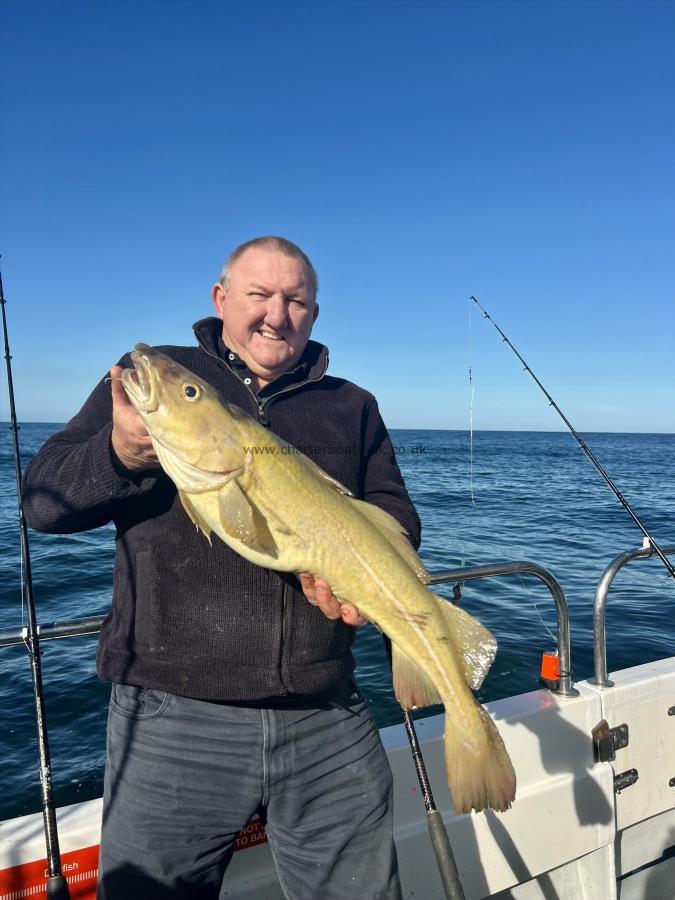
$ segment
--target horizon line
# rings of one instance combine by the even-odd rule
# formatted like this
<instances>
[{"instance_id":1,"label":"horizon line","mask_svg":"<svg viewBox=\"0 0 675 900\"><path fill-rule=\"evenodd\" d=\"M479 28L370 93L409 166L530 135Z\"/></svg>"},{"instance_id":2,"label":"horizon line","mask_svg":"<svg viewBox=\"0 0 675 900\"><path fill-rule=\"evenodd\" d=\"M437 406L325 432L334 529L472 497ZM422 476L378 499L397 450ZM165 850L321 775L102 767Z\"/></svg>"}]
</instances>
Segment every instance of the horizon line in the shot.
<instances>
[{"instance_id":1,"label":"horizon line","mask_svg":"<svg viewBox=\"0 0 675 900\"><path fill-rule=\"evenodd\" d=\"M437 428L402 426L390 426L387 431L418 431L472 433L519 433L570 434L569 429L517 428ZM609 430L577 429L578 433L589 434L645 435L675 435L675 431L659 431L645 430L639 431ZM64 426L68 423L44 420L27 420L18 421L19 428L23 425L47 425ZM0 420L0 424L7 425L11 428L11 420Z\"/></svg>"}]
</instances>

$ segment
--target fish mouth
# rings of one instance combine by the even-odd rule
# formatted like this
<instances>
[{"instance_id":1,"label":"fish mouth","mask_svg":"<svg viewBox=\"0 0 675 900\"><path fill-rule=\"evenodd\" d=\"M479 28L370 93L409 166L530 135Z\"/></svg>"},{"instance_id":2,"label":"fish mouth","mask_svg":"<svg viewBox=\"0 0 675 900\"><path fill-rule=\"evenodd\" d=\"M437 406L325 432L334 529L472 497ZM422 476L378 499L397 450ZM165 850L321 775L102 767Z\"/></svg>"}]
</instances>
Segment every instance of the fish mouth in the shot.
<instances>
[{"instance_id":1,"label":"fish mouth","mask_svg":"<svg viewBox=\"0 0 675 900\"><path fill-rule=\"evenodd\" d=\"M138 343L130 354L134 369L124 369L122 375L122 383L129 398L138 411L147 413L155 411L159 404L159 397L152 377L153 365L151 361L152 350L148 344Z\"/></svg>"}]
</instances>

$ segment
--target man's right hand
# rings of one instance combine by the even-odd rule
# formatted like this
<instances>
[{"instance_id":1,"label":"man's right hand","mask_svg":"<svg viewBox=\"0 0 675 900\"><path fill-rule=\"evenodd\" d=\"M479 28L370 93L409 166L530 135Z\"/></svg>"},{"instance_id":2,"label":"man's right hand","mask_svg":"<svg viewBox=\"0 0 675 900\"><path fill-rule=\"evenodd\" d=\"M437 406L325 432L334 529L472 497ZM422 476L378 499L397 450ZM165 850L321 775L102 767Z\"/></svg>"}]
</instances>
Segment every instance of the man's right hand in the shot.
<instances>
[{"instance_id":1,"label":"man's right hand","mask_svg":"<svg viewBox=\"0 0 675 900\"><path fill-rule=\"evenodd\" d=\"M129 400L120 379L123 369L119 366L113 366L110 370L113 413L112 448L120 463L127 469L136 471L158 467L159 463L150 437L141 418Z\"/></svg>"}]
</instances>

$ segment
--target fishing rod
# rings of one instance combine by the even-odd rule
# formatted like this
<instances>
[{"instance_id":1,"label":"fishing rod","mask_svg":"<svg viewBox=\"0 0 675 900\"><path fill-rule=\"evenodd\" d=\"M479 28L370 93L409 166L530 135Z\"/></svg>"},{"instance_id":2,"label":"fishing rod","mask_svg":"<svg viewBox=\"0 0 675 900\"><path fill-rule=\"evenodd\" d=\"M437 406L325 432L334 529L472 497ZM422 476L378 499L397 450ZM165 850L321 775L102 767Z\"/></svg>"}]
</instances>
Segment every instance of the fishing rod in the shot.
<instances>
[{"instance_id":1,"label":"fishing rod","mask_svg":"<svg viewBox=\"0 0 675 900\"><path fill-rule=\"evenodd\" d=\"M38 630L34 600L28 535L21 496L21 486L22 476L18 433L19 429L16 415L6 313L6 304L0 271L0 303L2 314L5 354L7 373L11 426L13 441L18 504L21 559L21 596L27 610L28 622L24 639L31 661L34 694L42 807L48 865L47 895L58 900L69 900L70 896L67 880L62 873L55 809L53 799L51 767L47 733Z\"/></svg>"},{"instance_id":2,"label":"fishing rod","mask_svg":"<svg viewBox=\"0 0 675 900\"><path fill-rule=\"evenodd\" d=\"M575 439L607 484L649 543L652 550L665 565L670 575L675 579L675 569L667 557L646 528L609 475L550 394L503 331L473 295L469 298L476 304L483 313L485 318L490 321L505 342L524 366L524 370L529 373L532 378L547 398L550 404L562 419Z\"/></svg>"},{"instance_id":3,"label":"fishing rod","mask_svg":"<svg viewBox=\"0 0 675 900\"><path fill-rule=\"evenodd\" d=\"M406 732L427 815L427 827L444 891L447 900L466 900L464 894L452 849L442 816L436 807L429 779L412 717L409 711L404 709L403 716ZM390 638L383 634L385 646L391 668L392 660L392 650Z\"/></svg>"}]
</instances>

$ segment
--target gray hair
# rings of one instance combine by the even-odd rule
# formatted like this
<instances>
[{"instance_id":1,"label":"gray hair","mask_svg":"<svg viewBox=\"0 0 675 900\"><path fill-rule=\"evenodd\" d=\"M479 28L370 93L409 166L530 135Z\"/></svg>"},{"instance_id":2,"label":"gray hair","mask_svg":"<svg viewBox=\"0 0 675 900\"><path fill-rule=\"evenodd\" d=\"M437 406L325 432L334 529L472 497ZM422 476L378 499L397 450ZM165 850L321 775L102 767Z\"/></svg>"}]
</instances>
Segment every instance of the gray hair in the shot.
<instances>
[{"instance_id":1,"label":"gray hair","mask_svg":"<svg viewBox=\"0 0 675 900\"><path fill-rule=\"evenodd\" d=\"M225 291L228 288L231 276L232 268L239 258L249 249L257 247L278 252L302 262L306 269L312 291L313 299L317 297L319 285L317 274L308 256L294 243L280 236L271 235L258 237L241 244L230 253L223 267L219 281Z\"/></svg>"}]
</instances>

